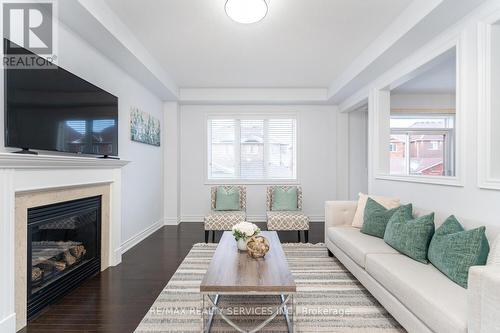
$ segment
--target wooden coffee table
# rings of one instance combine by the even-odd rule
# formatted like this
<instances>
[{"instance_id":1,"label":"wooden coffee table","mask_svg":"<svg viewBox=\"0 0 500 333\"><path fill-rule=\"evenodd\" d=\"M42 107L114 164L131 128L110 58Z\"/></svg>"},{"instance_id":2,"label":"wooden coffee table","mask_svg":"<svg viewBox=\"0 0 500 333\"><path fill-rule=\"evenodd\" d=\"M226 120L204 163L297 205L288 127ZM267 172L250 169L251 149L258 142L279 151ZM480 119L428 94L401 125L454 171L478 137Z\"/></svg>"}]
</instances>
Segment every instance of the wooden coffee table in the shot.
<instances>
[{"instance_id":1,"label":"wooden coffee table","mask_svg":"<svg viewBox=\"0 0 500 333\"><path fill-rule=\"evenodd\" d=\"M264 231L260 234L267 238L270 244L270 250L263 259L252 259L248 254L237 249L236 242L230 232L224 232L206 273L200 286L200 291L203 297L204 309L203 313L204 332L210 332L214 314L219 315L230 325L238 331L244 333L257 332L269 323L280 313L284 315L289 333L293 331L293 320L294 314L293 297L296 292L296 286L278 236L275 231ZM279 303L271 316L251 330L245 330L241 328L224 313L217 305L224 295L268 295L278 297Z\"/></svg>"}]
</instances>

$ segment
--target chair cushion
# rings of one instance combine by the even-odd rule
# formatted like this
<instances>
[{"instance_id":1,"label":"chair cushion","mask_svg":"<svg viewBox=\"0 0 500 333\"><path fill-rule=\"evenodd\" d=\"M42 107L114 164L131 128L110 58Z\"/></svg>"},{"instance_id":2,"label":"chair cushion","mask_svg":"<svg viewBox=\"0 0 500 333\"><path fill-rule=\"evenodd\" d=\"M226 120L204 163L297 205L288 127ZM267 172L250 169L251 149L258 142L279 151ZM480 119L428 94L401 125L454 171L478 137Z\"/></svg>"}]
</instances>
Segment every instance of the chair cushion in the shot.
<instances>
[{"instance_id":1,"label":"chair cushion","mask_svg":"<svg viewBox=\"0 0 500 333\"><path fill-rule=\"evenodd\" d=\"M240 195L238 187L232 187L228 188L224 186L217 187L216 195L215 210L218 211L236 211L240 210Z\"/></svg>"},{"instance_id":2,"label":"chair cushion","mask_svg":"<svg viewBox=\"0 0 500 333\"><path fill-rule=\"evenodd\" d=\"M337 227L332 227L328 228L327 233L328 238L338 247L342 250L354 261L360 266L364 268L365 266L366 255L371 253L375 254L379 253L398 254L398 252L385 243L382 239L364 234L357 228L349 226L341 226Z\"/></svg>"},{"instance_id":3,"label":"chair cushion","mask_svg":"<svg viewBox=\"0 0 500 333\"><path fill-rule=\"evenodd\" d=\"M470 266L485 265L487 260L489 249L489 245L485 235L485 226L465 231L453 214L437 229L430 243L428 254L429 261L439 270L462 287L467 288L469 270Z\"/></svg>"},{"instance_id":4,"label":"chair cushion","mask_svg":"<svg viewBox=\"0 0 500 333\"><path fill-rule=\"evenodd\" d=\"M410 204L391 209L387 209L382 205L377 202L371 198L368 198L365 208L364 217L364 222L360 232L376 237L383 238L385 233L386 227L390 219L394 213L398 210L404 210L405 215L410 219L412 218L412 205Z\"/></svg>"},{"instance_id":5,"label":"chair cushion","mask_svg":"<svg viewBox=\"0 0 500 333\"><path fill-rule=\"evenodd\" d=\"M284 188L280 187L276 187L273 191L272 204L272 211L294 211L298 210L297 199L297 188L295 187Z\"/></svg>"},{"instance_id":6,"label":"chair cushion","mask_svg":"<svg viewBox=\"0 0 500 333\"><path fill-rule=\"evenodd\" d=\"M291 230L309 230L309 218L300 211L268 211L267 214L267 226L268 230L284 230L282 231Z\"/></svg>"},{"instance_id":7,"label":"chair cushion","mask_svg":"<svg viewBox=\"0 0 500 333\"><path fill-rule=\"evenodd\" d=\"M404 211L396 211L388 223L384 236L384 241L391 246L402 253L422 263L428 263L427 255L429 245L435 230L433 213L413 219L408 220L408 217Z\"/></svg>"},{"instance_id":8,"label":"chair cushion","mask_svg":"<svg viewBox=\"0 0 500 333\"><path fill-rule=\"evenodd\" d=\"M245 212L241 211L212 211L209 215L205 216L204 220L204 224L205 230L231 230L234 225L240 222L244 222L246 218Z\"/></svg>"},{"instance_id":9,"label":"chair cushion","mask_svg":"<svg viewBox=\"0 0 500 333\"><path fill-rule=\"evenodd\" d=\"M454 283L430 264L423 264L402 255L380 254L368 254L366 261L366 271L381 284L434 332L467 333L467 291Z\"/></svg>"}]
</instances>

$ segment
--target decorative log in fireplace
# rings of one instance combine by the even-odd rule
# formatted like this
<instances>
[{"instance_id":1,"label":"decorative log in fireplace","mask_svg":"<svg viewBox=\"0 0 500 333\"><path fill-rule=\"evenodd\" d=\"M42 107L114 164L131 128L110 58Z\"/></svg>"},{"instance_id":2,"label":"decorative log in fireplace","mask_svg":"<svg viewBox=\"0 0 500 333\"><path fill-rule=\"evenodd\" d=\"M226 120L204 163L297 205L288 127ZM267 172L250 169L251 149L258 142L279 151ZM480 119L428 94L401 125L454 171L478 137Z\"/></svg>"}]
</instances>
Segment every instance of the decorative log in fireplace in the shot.
<instances>
[{"instance_id":1,"label":"decorative log in fireplace","mask_svg":"<svg viewBox=\"0 0 500 333\"><path fill-rule=\"evenodd\" d=\"M86 253L85 247L81 242L63 241L43 241L39 242L32 242L32 287L38 283L43 283L46 278L54 274L54 270L60 272L80 262Z\"/></svg>"},{"instance_id":2,"label":"decorative log in fireplace","mask_svg":"<svg viewBox=\"0 0 500 333\"><path fill-rule=\"evenodd\" d=\"M28 276L32 275L28 282L28 320L33 318L36 314L68 292L75 288L84 281L100 271L101 223L101 197L99 196L28 209Z\"/></svg>"}]
</instances>

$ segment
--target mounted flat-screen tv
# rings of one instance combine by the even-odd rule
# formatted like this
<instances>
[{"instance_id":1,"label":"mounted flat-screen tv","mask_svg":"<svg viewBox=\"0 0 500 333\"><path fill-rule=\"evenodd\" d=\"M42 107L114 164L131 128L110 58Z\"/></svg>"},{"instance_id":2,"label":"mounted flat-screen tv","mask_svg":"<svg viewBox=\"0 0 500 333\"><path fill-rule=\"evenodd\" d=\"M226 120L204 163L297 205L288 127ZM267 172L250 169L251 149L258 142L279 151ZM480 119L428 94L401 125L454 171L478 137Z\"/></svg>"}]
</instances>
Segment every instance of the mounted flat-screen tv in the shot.
<instances>
[{"instance_id":1,"label":"mounted flat-screen tv","mask_svg":"<svg viewBox=\"0 0 500 333\"><path fill-rule=\"evenodd\" d=\"M48 69L36 68L30 69L4 68L5 112L5 146L21 148L25 151L30 149L94 155L118 156L118 98L98 87L60 67L54 66Z\"/></svg>"}]
</instances>

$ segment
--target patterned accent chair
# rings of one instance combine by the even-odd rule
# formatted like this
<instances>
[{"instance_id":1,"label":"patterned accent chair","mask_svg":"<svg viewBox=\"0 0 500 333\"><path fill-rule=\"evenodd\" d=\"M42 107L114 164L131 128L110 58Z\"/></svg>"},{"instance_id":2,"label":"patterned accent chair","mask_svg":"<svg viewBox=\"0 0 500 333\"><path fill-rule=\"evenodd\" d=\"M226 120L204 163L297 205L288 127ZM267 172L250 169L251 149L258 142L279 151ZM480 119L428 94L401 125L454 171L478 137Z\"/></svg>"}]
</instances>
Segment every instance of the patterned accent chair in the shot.
<instances>
[{"instance_id":1,"label":"patterned accent chair","mask_svg":"<svg viewBox=\"0 0 500 333\"><path fill-rule=\"evenodd\" d=\"M301 240L301 236L300 232L304 231L305 242L308 242L309 220L308 216L304 215L302 211L302 190L300 186L289 186L287 185L283 186L280 185L276 186L271 186L267 187L266 205L267 209L267 230L284 231L298 231L298 235L299 243ZM297 205L298 211L272 211L273 194L276 187L280 187L286 190L295 187L297 188Z\"/></svg>"},{"instance_id":2,"label":"patterned accent chair","mask_svg":"<svg viewBox=\"0 0 500 333\"><path fill-rule=\"evenodd\" d=\"M205 242L208 243L210 230L212 233L212 242L215 242L215 231L224 231L231 230L234 225L238 223L246 221L246 186L228 186L223 186L228 190L234 187L239 189L240 211L216 211L216 195L218 186L211 187L211 211L204 219L205 238Z\"/></svg>"}]
</instances>

